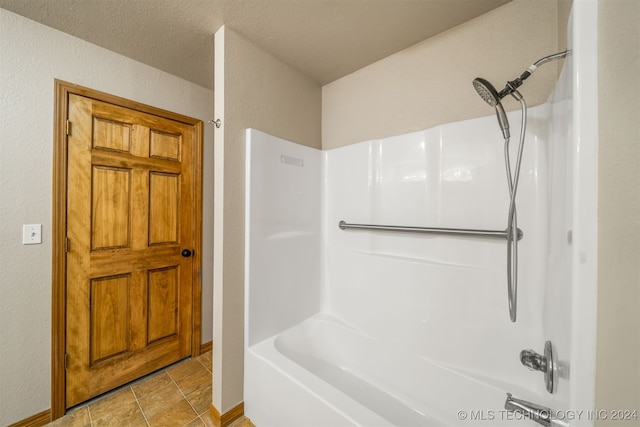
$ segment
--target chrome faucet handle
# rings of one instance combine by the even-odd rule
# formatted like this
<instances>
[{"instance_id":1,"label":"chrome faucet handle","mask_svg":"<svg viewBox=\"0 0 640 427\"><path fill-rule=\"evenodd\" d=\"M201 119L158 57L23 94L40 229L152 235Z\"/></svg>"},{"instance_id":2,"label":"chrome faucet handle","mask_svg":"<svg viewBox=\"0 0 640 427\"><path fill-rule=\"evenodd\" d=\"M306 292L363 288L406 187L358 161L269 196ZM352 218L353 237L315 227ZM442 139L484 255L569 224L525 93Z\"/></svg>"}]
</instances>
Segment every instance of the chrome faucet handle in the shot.
<instances>
[{"instance_id":1,"label":"chrome faucet handle","mask_svg":"<svg viewBox=\"0 0 640 427\"><path fill-rule=\"evenodd\" d=\"M540 371L544 373L545 385L546 389L549 393L553 393L556 373L555 361L553 352L552 343L546 340L545 344L544 355L539 354L533 350L530 349L521 351L520 358L521 363L529 369L535 371Z\"/></svg>"},{"instance_id":2,"label":"chrome faucet handle","mask_svg":"<svg viewBox=\"0 0 640 427\"><path fill-rule=\"evenodd\" d=\"M547 368L547 360L545 356L539 354L533 350L529 349L527 350L522 350L520 354L520 360L522 364L530 369L530 370L546 372Z\"/></svg>"}]
</instances>

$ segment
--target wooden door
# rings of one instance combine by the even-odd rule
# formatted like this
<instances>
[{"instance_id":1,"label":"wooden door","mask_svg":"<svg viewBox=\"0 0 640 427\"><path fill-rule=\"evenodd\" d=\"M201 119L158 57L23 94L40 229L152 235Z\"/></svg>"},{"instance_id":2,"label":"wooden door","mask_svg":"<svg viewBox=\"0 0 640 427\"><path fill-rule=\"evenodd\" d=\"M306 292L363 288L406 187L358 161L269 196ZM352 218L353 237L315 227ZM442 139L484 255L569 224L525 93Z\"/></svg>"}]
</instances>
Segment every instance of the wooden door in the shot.
<instances>
[{"instance_id":1,"label":"wooden door","mask_svg":"<svg viewBox=\"0 0 640 427\"><path fill-rule=\"evenodd\" d=\"M193 275L194 221L193 181L195 175L193 162L194 136L193 127L187 124L85 97L71 94L68 107L70 130L68 137L67 207L66 340L66 404L67 408L191 355Z\"/></svg>"}]
</instances>

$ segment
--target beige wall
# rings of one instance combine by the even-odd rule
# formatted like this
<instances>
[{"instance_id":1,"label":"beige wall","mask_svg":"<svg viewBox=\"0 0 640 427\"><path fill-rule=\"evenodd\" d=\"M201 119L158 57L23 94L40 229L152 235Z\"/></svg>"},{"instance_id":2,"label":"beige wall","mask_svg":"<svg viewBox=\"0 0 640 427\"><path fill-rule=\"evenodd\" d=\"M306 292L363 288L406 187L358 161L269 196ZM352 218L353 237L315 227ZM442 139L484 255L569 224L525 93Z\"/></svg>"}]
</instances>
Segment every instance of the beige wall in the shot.
<instances>
[{"instance_id":1,"label":"beige wall","mask_svg":"<svg viewBox=\"0 0 640 427\"><path fill-rule=\"evenodd\" d=\"M492 110L475 92L471 83L475 77L484 77L501 90L508 80L512 80L538 59L561 50L558 41L558 0L515 0L486 14L375 63L323 87L322 123L323 149L330 149L371 139L401 134L442 124L492 114ZM545 102L555 83L559 64L551 64L539 69L520 90L530 106ZM506 109L520 108L516 101L510 98L503 101Z\"/></svg>"},{"instance_id":2,"label":"beige wall","mask_svg":"<svg viewBox=\"0 0 640 427\"><path fill-rule=\"evenodd\" d=\"M222 120L222 127L215 132L214 253L214 306L213 405L223 414L242 401L243 364L244 248L244 228L245 128L254 128L282 138L320 149L321 88L313 81L250 42L232 29L223 26L215 35L215 115Z\"/></svg>"},{"instance_id":3,"label":"beige wall","mask_svg":"<svg viewBox=\"0 0 640 427\"><path fill-rule=\"evenodd\" d=\"M566 50L567 46L567 40L565 36L567 34L568 26L571 10L572 10L573 0L558 0L558 18L557 22L558 34L558 51ZM562 68L560 65L558 68L558 72L560 72Z\"/></svg>"},{"instance_id":4,"label":"beige wall","mask_svg":"<svg viewBox=\"0 0 640 427\"><path fill-rule=\"evenodd\" d=\"M0 240L0 386L0 426L6 426L50 408L51 388L51 267L52 168L54 79L60 79L207 121L213 116L212 91L4 10L0 9ZM204 219L203 260L212 257L212 214L213 130L206 126L204 138ZM213 272L209 263L203 266L203 341L212 339L212 308L211 301ZM22 245L22 224L42 223L43 241L40 245Z\"/></svg>"},{"instance_id":5,"label":"beige wall","mask_svg":"<svg viewBox=\"0 0 640 427\"><path fill-rule=\"evenodd\" d=\"M596 366L596 397L595 408L604 410L633 409L640 410L640 163L640 4L637 0L598 0L598 89L599 93L598 222L598 320ZM597 425L638 425L640 420L622 420L617 423L609 419Z\"/></svg>"}]
</instances>

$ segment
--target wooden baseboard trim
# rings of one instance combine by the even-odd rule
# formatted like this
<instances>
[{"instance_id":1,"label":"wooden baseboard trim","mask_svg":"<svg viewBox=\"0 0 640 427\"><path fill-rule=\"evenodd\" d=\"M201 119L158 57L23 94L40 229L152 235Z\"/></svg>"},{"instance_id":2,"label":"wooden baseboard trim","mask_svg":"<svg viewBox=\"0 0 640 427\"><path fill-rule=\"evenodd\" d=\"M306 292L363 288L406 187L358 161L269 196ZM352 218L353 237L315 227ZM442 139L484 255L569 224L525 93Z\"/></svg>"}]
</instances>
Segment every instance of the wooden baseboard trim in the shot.
<instances>
[{"instance_id":1,"label":"wooden baseboard trim","mask_svg":"<svg viewBox=\"0 0 640 427\"><path fill-rule=\"evenodd\" d=\"M212 341L211 341L201 344L200 349L200 354L202 354L212 350Z\"/></svg>"},{"instance_id":2,"label":"wooden baseboard trim","mask_svg":"<svg viewBox=\"0 0 640 427\"><path fill-rule=\"evenodd\" d=\"M215 427L227 427L235 421L240 418L244 415L244 404L245 403L241 402L230 410L225 413L221 415L217 409L212 403L210 406L210 413Z\"/></svg>"},{"instance_id":3,"label":"wooden baseboard trim","mask_svg":"<svg viewBox=\"0 0 640 427\"><path fill-rule=\"evenodd\" d=\"M215 425L219 427L224 427L228 425L244 414L243 402L221 416L220 415L213 405L211 405L211 410L212 418L216 413L218 418L214 417L214 421L219 423ZM7 427L39 427L44 426L51 422L51 409L46 410L41 412L30 417L10 425ZM200 349L201 354L212 350L212 341L201 344ZM239 415L235 415L237 411L239 411Z\"/></svg>"},{"instance_id":4,"label":"wooden baseboard trim","mask_svg":"<svg viewBox=\"0 0 640 427\"><path fill-rule=\"evenodd\" d=\"M243 402L221 416L220 415L213 405L211 405L211 413L217 427L226 427L238 418L244 415L244 409ZM10 425L7 427L39 427L44 426L51 422L51 409L48 409L39 413ZM201 344L200 349L201 354L212 350L212 341L211 341ZM217 417L213 416L217 413Z\"/></svg>"},{"instance_id":5,"label":"wooden baseboard trim","mask_svg":"<svg viewBox=\"0 0 640 427\"><path fill-rule=\"evenodd\" d=\"M51 409L46 410L41 412L23 420L10 425L9 427L38 427L43 426L47 424L51 421Z\"/></svg>"}]
</instances>

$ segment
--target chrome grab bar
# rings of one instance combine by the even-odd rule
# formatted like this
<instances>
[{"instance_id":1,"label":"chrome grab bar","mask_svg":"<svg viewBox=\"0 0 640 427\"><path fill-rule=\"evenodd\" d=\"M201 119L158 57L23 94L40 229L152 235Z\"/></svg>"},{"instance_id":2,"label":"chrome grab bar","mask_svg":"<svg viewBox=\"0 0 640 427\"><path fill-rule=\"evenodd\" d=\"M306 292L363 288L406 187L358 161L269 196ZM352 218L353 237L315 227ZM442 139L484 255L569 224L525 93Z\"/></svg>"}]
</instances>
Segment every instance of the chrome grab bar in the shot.
<instances>
[{"instance_id":1,"label":"chrome grab bar","mask_svg":"<svg viewBox=\"0 0 640 427\"><path fill-rule=\"evenodd\" d=\"M441 234L446 234L467 237L485 237L490 238L509 239L508 230L501 231L497 230L460 229L454 228L442 228L424 227L402 226L379 225L365 224L350 224L342 220L337 224L341 230L352 229L360 229L384 231L407 232L418 233ZM518 229L517 231L518 241L524 236L522 230Z\"/></svg>"}]
</instances>

